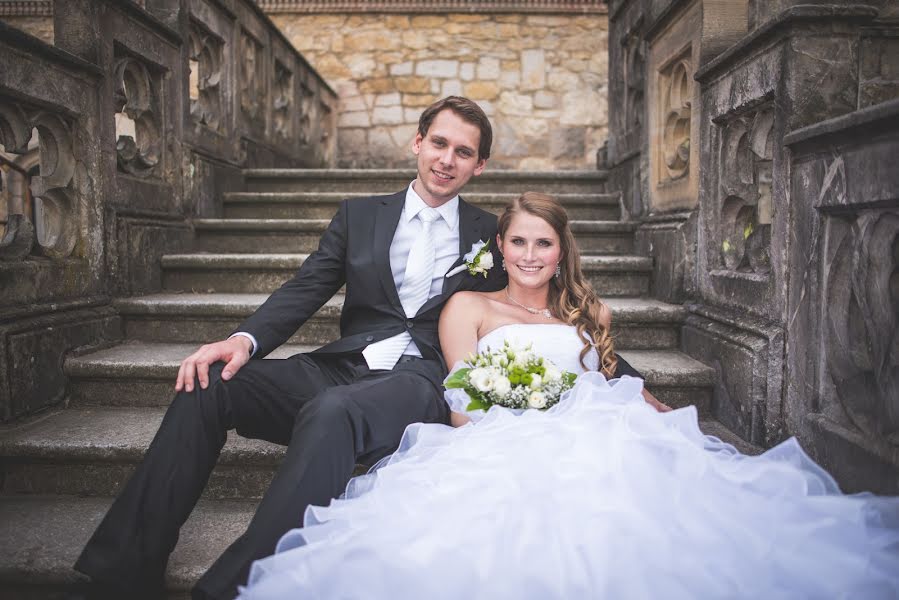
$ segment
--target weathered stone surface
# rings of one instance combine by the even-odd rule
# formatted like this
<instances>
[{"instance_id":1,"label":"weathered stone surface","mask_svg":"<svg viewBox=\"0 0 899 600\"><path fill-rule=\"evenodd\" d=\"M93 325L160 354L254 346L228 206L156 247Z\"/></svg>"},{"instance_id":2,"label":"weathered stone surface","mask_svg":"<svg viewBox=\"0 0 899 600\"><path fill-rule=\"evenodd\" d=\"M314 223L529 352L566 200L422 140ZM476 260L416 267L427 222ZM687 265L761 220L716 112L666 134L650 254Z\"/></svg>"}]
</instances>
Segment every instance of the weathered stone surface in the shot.
<instances>
[{"instance_id":1,"label":"weathered stone surface","mask_svg":"<svg viewBox=\"0 0 899 600\"><path fill-rule=\"evenodd\" d=\"M550 155L552 159L567 158L579 158L583 156L585 152L585 132L583 127L565 127L556 129L551 132L550 143Z\"/></svg>"},{"instance_id":2,"label":"weathered stone surface","mask_svg":"<svg viewBox=\"0 0 899 600\"><path fill-rule=\"evenodd\" d=\"M545 86L545 76L546 68L545 53L543 49L534 49L532 50L526 50L521 53L521 72L520 89L530 91L535 91L542 90Z\"/></svg>"}]
</instances>

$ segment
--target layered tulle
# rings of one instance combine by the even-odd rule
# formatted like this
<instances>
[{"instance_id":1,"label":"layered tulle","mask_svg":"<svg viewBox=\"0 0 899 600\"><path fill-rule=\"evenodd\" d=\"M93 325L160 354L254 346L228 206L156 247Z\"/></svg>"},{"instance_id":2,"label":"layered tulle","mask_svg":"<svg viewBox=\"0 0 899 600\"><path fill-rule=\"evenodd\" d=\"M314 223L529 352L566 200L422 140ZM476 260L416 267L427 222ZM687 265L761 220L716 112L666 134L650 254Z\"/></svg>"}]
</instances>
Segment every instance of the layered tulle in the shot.
<instances>
[{"instance_id":1,"label":"layered tulle","mask_svg":"<svg viewBox=\"0 0 899 600\"><path fill-rule=\"evenodd\" d=\"M285 534L275 555L255 563L243 598L521 599L622 598L899 598L899 500L864 495L842 496L832 478L808 458L792 438L759 456L743 456L731 446L701 433L693 407L659 415L641 399L642 380L629 378L608 382L598 373L587 373L561 404L546 412L491 409L480 422L456 429L438 425L410 425L398 451L374 472L352 481L344 498L305 511L305 527Z\"/></svg>"}]
</instances>

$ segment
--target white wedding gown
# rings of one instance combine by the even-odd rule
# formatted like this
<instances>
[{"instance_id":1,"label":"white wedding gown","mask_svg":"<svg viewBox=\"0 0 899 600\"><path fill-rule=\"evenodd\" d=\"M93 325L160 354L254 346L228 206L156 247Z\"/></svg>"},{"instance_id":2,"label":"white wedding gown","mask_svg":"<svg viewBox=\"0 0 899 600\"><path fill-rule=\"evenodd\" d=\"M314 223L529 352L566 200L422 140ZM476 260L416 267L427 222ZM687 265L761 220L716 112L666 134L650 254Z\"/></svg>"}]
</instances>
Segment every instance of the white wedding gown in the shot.
<instances>
[{"instance_id":1,"label":"white wedding gown","mask_svg":"<svg viewBox=\"0 0 899 600\"><path fill-rule=\"evenodd\" d=\"M899 599L899 499L840 494L835 482L790 439L759 456L742 456L731 446L700 432L693 406L660 415L641 399L642 380L627 377L607 382L598 372L583 373L568 397L547 412L527 411L520 415L495 407L476 423L455 429L441 425L410 425L397 452L372 473L352 480L345 496L326 507L308 507L303 527L284 535L275 555L256 562L240 599L520 599L746 598L751 599L850 598ZM582 372L577 359L581 344L573 328L561 325L508 325L481 338L478 349L498 348L505 338L532 341L536 351L567 371ZM457 409L465 402L452 394L447 401Z\"/></svg>"}]
</instances>

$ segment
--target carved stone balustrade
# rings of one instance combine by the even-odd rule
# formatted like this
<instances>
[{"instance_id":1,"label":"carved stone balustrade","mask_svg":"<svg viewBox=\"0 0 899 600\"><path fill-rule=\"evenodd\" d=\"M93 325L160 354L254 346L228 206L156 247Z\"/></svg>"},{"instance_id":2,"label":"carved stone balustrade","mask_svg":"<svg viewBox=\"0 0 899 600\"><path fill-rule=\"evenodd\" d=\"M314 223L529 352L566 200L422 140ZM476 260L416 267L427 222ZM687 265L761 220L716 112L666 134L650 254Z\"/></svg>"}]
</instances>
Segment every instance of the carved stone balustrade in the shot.
<instances>
[{"instance_id":1,"label":"carved stone balustrade","mask_svg":"<svg viewBox=\"0 0 899 600\"><path fill-rule=\"evenodd\" d=\"M245 0L147 0L138 3L107 0L58 0L52 3L53 31L55 46L0 23L0 139L3 175L0 200L0 346L0 421L25 415L62 400L65 390L64 357L75 349L109 343L122 337L120 321L110 305L111 297L156 291L161 287L159 256L180 251L192 240L191 217L217 215L221 189L240 190L243 167L332 167L335 158L337 96L253 3Z\"/></svg>"},{"instance_id":2,"label":"carved stone balustrade","mask_svg":"<svg viewBox=\"0 0 899 600\"><path fill-rule=\"evenodd\" d=\"M899 180L897 176L899 78L899 8L887 1L845 3L780 0L619 0L610 2L610 137L603 160L610 172L609 191L620 190L624 211L638 223L637 246L655 259L652 292L659 298L687 303L689 315L681 336L682 349L717 370L714 415L732 430L760 445L771 445L793 434L836 475L846 489L899 493L899 423L897 325L899 310L899 213Z\"/></svg>"}]
</instances>

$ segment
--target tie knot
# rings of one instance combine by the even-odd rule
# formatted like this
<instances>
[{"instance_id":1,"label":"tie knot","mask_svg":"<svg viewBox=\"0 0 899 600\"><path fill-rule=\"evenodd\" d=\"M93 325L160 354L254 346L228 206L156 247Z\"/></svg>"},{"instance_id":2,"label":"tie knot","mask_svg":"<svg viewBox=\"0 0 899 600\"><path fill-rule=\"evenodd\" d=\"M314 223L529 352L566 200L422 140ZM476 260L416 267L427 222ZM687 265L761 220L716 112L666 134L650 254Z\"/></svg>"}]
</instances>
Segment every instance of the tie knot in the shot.
<instances>
[{"instance_id":1,"label":"tie knot","mask_svg":"<svg viewBox=\"0 0 899 600\"><path fill-rule=\"evenodd\" d=\"M418 214L418 216L424 225L429 225L433 223L441 217L440 213L435 209L430 207L422 208Z\"/></svg>"}]
</instances>

